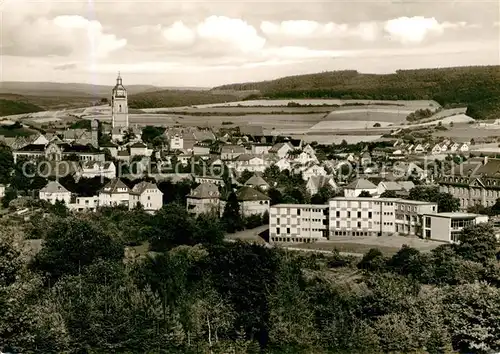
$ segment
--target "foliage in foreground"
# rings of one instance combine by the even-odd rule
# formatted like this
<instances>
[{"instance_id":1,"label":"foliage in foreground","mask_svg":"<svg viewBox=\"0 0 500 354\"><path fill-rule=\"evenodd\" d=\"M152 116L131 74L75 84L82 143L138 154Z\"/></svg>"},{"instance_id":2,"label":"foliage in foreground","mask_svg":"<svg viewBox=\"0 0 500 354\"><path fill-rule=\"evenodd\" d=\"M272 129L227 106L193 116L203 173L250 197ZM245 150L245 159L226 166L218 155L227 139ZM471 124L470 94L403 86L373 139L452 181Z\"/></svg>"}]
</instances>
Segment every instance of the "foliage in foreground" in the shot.
<instances>
[{"instance_id":1,"label":"foliage in foreground","mask_svg":"<svg viewBox=\"0 0 500 354\"><path fill-rule=\"evenodd\" d=\"M32 258L27 258L22 243L23 223L4 222L0 230L0 347L1 351L54 353L113 352L223 353L258 353L261 349L268 353L449 353L455 351L466 353L487 353L500 348L500 267L497 258L497 245L490 225L470 226L461 234L461 245L444 245L427 254L406 246L390 258L375 250L369 251L362 260L342 257L338 254L301 254L245 243L226 243L209 236L220 226L207 224L210 218L191 224L163 209L154 221L142 218L139 210L130 211L107 209L94 214L79 214L62 218L55 215L44 218L44 247ZM144 230L150 243L160 240L155 252L140 257L124 256L124 226L126 230Z\"/></svg>"}]
</instances>

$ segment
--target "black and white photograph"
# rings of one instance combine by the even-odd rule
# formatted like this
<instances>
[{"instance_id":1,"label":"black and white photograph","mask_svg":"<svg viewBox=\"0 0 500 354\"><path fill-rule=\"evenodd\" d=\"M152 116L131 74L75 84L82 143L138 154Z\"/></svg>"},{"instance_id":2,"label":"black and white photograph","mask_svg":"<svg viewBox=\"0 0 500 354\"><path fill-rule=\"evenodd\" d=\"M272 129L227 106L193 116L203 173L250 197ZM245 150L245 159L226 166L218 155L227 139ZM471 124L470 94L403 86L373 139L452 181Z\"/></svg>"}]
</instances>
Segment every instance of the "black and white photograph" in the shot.
<instances>
[{"instance_id":1,"label":"black and white photograph","mask_svg":"<svg viewBox=\"0 0 500 354\"><path fill-rule=\"evenodd\" d=\"M198 0L0 0L0 354L85 354L110 353L221 354L500 354L500 3L496 0L433 0L214 1Z\"/></svg>"}]
</instances>

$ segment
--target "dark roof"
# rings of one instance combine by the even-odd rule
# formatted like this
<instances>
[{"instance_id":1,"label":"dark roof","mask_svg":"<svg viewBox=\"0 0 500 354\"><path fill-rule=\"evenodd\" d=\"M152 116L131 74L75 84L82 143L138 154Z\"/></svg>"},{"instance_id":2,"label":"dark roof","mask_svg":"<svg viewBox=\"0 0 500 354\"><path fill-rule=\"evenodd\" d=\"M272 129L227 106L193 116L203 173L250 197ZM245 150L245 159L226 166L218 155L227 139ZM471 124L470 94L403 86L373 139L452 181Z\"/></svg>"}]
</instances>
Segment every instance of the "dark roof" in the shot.
<instances>
[{"instance_id":1,"label":"dark roof","mask_svg":"<svg viewBox=\"0 0 500 354\"><path fill-rule=\"evenodd\" d=\"M22 152L44 152L45 150L45 145L43 144L29 144L17 150L17 151Z\"/></svg>"},{"instance_id":2,"label":"dark roof","mask_svg":"<svg viewBox=\"0 0 500 354\"><path fill-rule=\"evenodd\" d=\"M143 143L141 142L137 142L135 143L131 145L130 144L130 148L144 148L148 147Z\"/></svg>"},{"instance_id":3,"label":"dark roof","mask_svg":"<svg viewBox=\"0 0 500 354\"><path fill-rule=\"evenodd\" d=\"M115 178L106 184L100 191L102 193L129 193L130 191L129 187L120 179L119 178ZM118 191L118 189L124 189L127 191Z\"/></svg>"},{"instance_id":4,"label":"dark roof","mask_svg":"<svg viewBox=\"0 0 500 354\"><path fill-rule=\"evenodd\" d=\"M58 145L63 149L63 153L99 153L99 149L98 149L93 146L89 144L85 145L75 144L60 144L62 145Z\"/></svg>"},{"instance_id":5,"label":"dark roof","mask_svg":"<svg viewBox=\"0 0 500 354\"><path fill-rule=\"evenodd\" d=\"M271 200L268 196L257 190L248 186L243 186L238 190L236 194L238 199L238 201L252 201Z\"/></svg>"},{"instance_id":6,"label":"dark roof","mask_svg":"<svg viewBox=\"0 0 500 354\"><path fill-rule=\"evenodd\" d=\"M220 196L219 190L217 186L215 184L211 183L202 183L196 188L188 195L189 198L202 199L208 199L219 198Z\"/></svg>"}]
</instances>

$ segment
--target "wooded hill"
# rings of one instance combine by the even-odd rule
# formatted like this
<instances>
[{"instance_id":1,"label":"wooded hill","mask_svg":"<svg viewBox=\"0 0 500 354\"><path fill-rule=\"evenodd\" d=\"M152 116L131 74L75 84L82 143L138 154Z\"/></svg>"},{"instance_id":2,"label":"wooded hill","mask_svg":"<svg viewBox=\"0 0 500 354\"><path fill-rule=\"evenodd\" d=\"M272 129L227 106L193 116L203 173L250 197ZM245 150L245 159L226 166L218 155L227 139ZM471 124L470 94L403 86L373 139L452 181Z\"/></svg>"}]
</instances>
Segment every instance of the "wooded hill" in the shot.
<instances>
[{"instance_id":1,"label":"wooded hill","mask_svg":"<svg viewBox=\"0 0 500 354\"><path fill-rule=\"evenodd\" d=\"M44 109L34 104L28 102L4 99L0 99L0 116L13 115L29 113L43 111Z\"/></svg>"},{"instance_id":2,"label":"wooded hill","mask_svg":"<svg viewBox=\"0 0 500 354\"><path fill-rule=\"evenodd\" d=\"M476 66L474 67L461 67L430 69L406 70L399 70L392 74L363 74L356 71L339 71L286 77L275 80L261 82L226 85L214 88L214 90L258 90L261 94L252 96L253 99L263 97L272 99L327 98L390 100L415 100L432 99L446 107L451 106L464 105L468 106L467 114L477 119L490 119L497 118L500 111L500 66Z\"/></svg>"}]
</instances>

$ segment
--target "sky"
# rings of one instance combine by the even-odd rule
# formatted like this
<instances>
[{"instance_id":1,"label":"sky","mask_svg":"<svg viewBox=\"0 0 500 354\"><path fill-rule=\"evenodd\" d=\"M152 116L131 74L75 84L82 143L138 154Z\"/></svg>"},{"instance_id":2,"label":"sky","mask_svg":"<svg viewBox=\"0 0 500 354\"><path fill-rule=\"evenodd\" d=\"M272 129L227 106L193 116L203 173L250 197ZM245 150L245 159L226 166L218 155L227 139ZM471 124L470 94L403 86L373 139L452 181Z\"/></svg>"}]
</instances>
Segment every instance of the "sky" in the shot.
<instances>
[{"instance_id":1,"label":"sky","mask_svg":"<svg viewBox=\"0 0 500 354\"><path fill-rule=\"evenodd\" d=\"M500 64L500 2L477 0L460 1L442 0L386 0L274 1L225 1L67 0L0 0L0 81L75 82L112 85L120 70L124 84L211 87L223 84L274 79L278 77L334 70L355 70L365 73L388 73L400 69Z\"/></svg>"}]
</instances>

